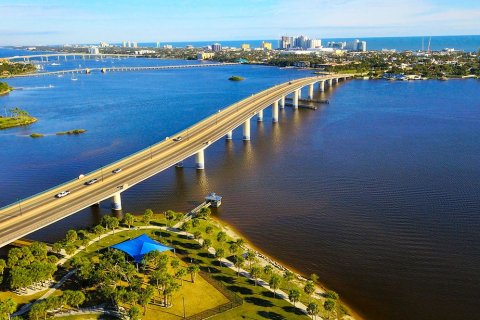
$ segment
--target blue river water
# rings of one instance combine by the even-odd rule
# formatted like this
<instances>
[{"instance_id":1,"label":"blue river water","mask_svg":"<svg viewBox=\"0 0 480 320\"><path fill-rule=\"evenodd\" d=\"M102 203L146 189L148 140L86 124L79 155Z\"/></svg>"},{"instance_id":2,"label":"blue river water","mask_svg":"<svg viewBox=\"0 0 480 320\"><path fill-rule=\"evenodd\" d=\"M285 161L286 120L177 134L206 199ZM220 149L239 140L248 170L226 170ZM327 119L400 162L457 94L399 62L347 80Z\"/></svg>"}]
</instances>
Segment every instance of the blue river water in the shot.
<instances>
[{"instance_id":1,"label":"blue river water","mask_svg":"<svg viewBox=\"0 0 480 320\"><path fill-rule=\"evenodd\" d=\"M317 110L282 110L278 125L272 125L270 109L266 111L263 124L252 120L252 142L241 141L241 130L236 130L232 142L218 141L206 150L206 171L196 171L192 159L187 159L184 169L169 169L123 193L123 211L139 214L148 208L161 212L167 209L187 210L212 190L224 196L223 206L215 212L265 252L306 274L316 272L324 284L337 291L348 304L368 319L476 319L479 313L478 294L480 290L480 183L480 80L395 82L355 80L343 83L319 96L331 102ZM309 71L238 65L211 68L77 75L78 81L72 81L70 75L6 80L11 85L20 89L0 98L0 111L17 106L38 117L39 121L31 126L0 131L0 207L102 166L159 141L242 98L278 83L309 75ZM28 237L55 242L70 228L88 226L110 212L108 202L99 207L81 211ZM147 64L177 64L186 62L136 59L60 61L61 66L45 65L46 71L57 67ZM78 136L56 136L55 132L84 127L88 132ZM232 75L242 75L246 81L232 83L226 79ZM33 139L27 136L34 132L47 134L43 139Z\"/></svg>"}]
</instances>

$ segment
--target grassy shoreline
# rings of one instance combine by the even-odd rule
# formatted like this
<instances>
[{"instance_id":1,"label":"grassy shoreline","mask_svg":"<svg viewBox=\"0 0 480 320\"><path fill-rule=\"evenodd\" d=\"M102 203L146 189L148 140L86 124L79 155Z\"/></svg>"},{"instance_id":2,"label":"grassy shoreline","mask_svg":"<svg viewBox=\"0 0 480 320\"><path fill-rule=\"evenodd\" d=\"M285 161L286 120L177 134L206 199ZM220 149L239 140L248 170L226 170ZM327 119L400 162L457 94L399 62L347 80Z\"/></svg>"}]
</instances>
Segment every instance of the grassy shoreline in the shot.
<instances>
[{"instance_id":1,"label":"grassy shoreline","mask_svg":"<svg viewBox=\"0 0 480 320\"><path fill-rule=\"evenodd\" d=\"M25 126L29 125L38 121L38 119L34 117L28 116L26 117L17 118L15 117L0 117L0 130L2 130L20 126Z\"/></svg>"}]
</instances>

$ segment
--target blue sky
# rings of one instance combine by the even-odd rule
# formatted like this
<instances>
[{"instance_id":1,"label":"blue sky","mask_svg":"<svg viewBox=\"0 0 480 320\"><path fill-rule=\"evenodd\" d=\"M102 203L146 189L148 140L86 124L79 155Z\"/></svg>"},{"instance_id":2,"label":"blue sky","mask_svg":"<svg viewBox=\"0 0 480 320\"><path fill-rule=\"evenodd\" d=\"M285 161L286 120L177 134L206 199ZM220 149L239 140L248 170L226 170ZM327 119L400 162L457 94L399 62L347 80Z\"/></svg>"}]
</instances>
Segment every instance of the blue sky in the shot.
<instances>
[{"instance_id":1,"label":"blue sky","mask_svg":"<svg viewBox=\"0 0 480 320\"><path fill-rule=\"evenodd\" d=\"M275 39L285 34L294 35L302 34L318 38L429 35L446 35L479 34L480 26L480 0L288 0L117 0L0 0L0 45L24 45L111 42L131 41L144 42L157 42L220 40Z\"/></svg>"}]
</instances>

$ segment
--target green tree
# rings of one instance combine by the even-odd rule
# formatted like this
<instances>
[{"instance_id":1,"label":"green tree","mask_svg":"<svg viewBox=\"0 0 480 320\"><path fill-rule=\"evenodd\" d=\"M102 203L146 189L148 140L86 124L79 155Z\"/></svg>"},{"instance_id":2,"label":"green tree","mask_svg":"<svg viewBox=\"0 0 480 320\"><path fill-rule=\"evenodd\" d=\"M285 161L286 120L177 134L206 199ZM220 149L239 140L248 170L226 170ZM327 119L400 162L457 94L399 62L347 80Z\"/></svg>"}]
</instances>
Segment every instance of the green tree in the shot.
<instances>
[{"instance_id":1,"label":"green tree","mask_svg":"<svg viewBox=\"0 0 480 320\"><path fill-rule=\"evenodd\" d=\"M232 242L229 246L229 250L230 254L235 255L238 251L239 247L238 246L235 242Z\"/></svg>"},{"instance_id":2,"label":"green tree","mask_svg":"<svg viewBox=\"0 0 480 320\"><path fill-rule=\"evenodd\" d=\"M253 251L249 250L245 253L245 258L248 262L249 264L250 269L252 265L256 258L256 254Z\"/></svg>"},{"instance_id":3,"label":"green tree","mask_svg":"<svg viewBox=\"0 0 480 320\"><path fill-rule=\"evenodd\" d=\"M211 226L206 226L205 231L206 233L210 235L211 234L213 233L213 227Z\"/></svg>"},{"instance_id":4,"label":"green tree","mask_svg":"<svg viewBox=\"0 0 480 320\"><path fill-rule=\"evenodd\" d=\"M198 230L193 233L195 239L197 239L197 240L201 238L201 234L202 235L200 231L198 231Z\"/></svg>"},{"instance_id":5,"label":"green tree","mask_svg":"<svg viewBox=\"0 0 480 320\"><path fill-rule=\"evenodd\" d=\"M139 298L138 300L139 304L143 307L143 315L147 314L146 313L146 309L148 304L150 303L154 296L154 287L150 285L148 285L144 290L143 288L139 294Z\"/></svg>"},{"instance_id":6,"label":"green tree","mask_svg":"<svg viewBox=\"0 0 480 320\"><path fill-rule=\"evenodd\" d=\"M65 240L67 244L70 244L74 242L78 239L78 235L76 231L74 230L69 230L66 234Z\"/></svg>"},{"instance_id":7,"label":"green tree","mask_svg":"<svg viewBox=\"0 0 480 320\"><path fill-rule=\"evenodd\" d=\"M245 240L243 238L239 238L236 240L236 244L237 244L239 248L242 248L245 244Z\"/></svg>"},{"instance_id":8,"label":"green tree","mask_svg":"<svg viewBox=\"0 0 480 320\"><path fill-rule=\"evenodd\" d=\"M147 225L149 224L153 217L153 211L150 209L146 209L142 217L142 219L143 223Z\"/></svg>"},{"instance_id":9,"label":"green tree","mask_svg":"<svg viewBox=\"0 0 480 320\"><path fill-rule=\"evenodd\" d=\"M219 248L217 249L216 250L215 255L220 264L221 267L222 265L221 258L222 260L225 256L225 252L223 248Z\"/></svg>"},{"instance_id":10,"label":"green tree","mask_svg":"<svg viewBox=\"0 0 480 320\"><path fill-rule=\"evenodd\" d=\"M274 297L276 296L276 292L279 288L281 283L281 278L280 276L276 274L272 274L269 281L269 285L272 289L274 292Z\"/></svg>"},{"instance_id":11,"label":"green tree","mask_svg":"<svg viewBox=\"0 0 480 320\"><path fill-rule=\"evenodd\" d=\"M262 272L262 268L260 266L256 265L252 265L252 267L250 269L250 274L252 278L254 278L255 287L257 285L258 279L260 276Z\"/></svg>"},{"instance_id":12,"label":"green tree","mask_svg":"<svg viewBox=\"0 0 480 320\"><path fill-rule=\"evenodd\" d=\"M273 268L272 265L268 264L263 268L263 273L267 276L271 276L273 272Z\"/></svg>"},{"instance_id":13,"label":"green tree","mask_svg":"<svg viewBox=\"0 0 480 320\"><path fill-rule=\"evenodd\" d=\"M180 279L181 283L182 287L183 285L183 280L185 279L183 279L187 273L187 270L185 268L181 268L175 273L175 277L179 279Z\"/></svg>"},{"instance_id":14,"label":"green tree","mask_svg":"<svg viewBox=\"0 0 480 320\"><path fill-rule=\"evenodd\" d=\"M93 230L96 235L98 236L98 240L100 240L100 237L105 231L104 227L101 225L96 225Z\"/></svg>"},{"instance_id":15,"label":"green tree","mask_svg":"<svg viewBox=\"0 0 480 320\"><path fill-rule=\"evenodd\" d=\"M315 302L310 302L307 307L307 313L312 316L312 319L316 319L317 314L318 316L319 311L319 307L317 303Z\"/></svg>"},{"instance_id":16,"label":"green tree","mask_svg":"<svg viewBox=\"0 0 480 320\"><path fill-rule=\"evenodd\" d=\"M329 316L329 318L331 314L334 309L336 304L334 300L330 299L326 299L323 305L324 309L328 312Z\"/></svg>"},{"instance_id":17,"label":"green tree","mask_svg":"<svg viewBox=\"0 0 480 320\"><path fill-rule=\"evenodd\" d=\"M319 278L317 274L313 273L309 276L309 280L313 282L314 283L316 283L317 282Z\"/></svg>"},{"instance_id":18,"label":"green tree","mask_svg":"<svg viewBox=\"0 0 480 320\"><path fill-rule=\"evenodd\" d=\"M29 319L34 320L46 319L47 313L47 307L45 302L37 302L39 303L34 303L31 307L28 315L29 317Z\"/></svg>"},{"instance_id":19,"label":"green tree","mask_svg":"<svg viewBox=\"0 0 480 320\"><path fill-rule=\"evenodd\" d=\"M296 302L300 299L300 291L296 288L292 288L294 289L289 290L288 297L291 302L296 306Z\"/></svg>"},{"instance_id":20,"label":"green tree","mask_svg":"<svg viewBox=\"0 0 480 320\"><path fill-rule=\"evenodd\" d=\"M63 247L63 244L59 242L54 242L56 243L53 243L51 248L54 253L60 253Z\"/></svg>"},{"instance_id":21,"label":"green tree","mask_svg":"<svg viewBox=\"0 0 480 320\"><path fill-rule=\"evenodd\" d=\"M172 258L172 259L170 263L171 266L174 270L175 273L177 269L180 265L180 260L176 257Z\"/></svg>"},{"instance_id":22,"label":"green tree","mask_svg":"<svg viewBox=\"0 0 480 320\"><path fill-rule=\"evenodd\" d=\"M130 213L126 213L124 217L124 223L128 226L129 230L132 224L133 226L135 219L135 217Z\"/></svg>"},{"instance_id":23,"label":"green tree","mask_svg":"<svg viewBox=\"0 0 480 320\"><path fill-rule=\"evenodd\" d=\"M198 265L194 264L189 266L188 265L187 272L190 274L192 283L196 282L195 281L196 276L200 270L200 267Z\"/></svg>"},{"instance_id":24,"label":"green tree","mask_svg":"<svg viewBox=\"0 0 480 320\"><path fill-rule=\"evenodd\" d=\"M239 275L240 270L244 264L245 260L242 255L236 255L234 261L234 266L237 267L237 278Z\"/></svg>"},{"instance_id":25,"label":"green tree","mask_svg":"<svg viewBox=\"0 0 480 320\"><path fill-rule=\"evenodd\" d=\"M128 315L131 320L140 320L141 318L141 311L139 307L138 306L134 306L128 311Z\"/></svg>"},{"instance_id":26,"label":"green tree","mask_svg":"<svg viewBox=\"0 0 480 320\"><path fill-rule=\"evenodd\" d=\"M171 210L167 210L165 214L165 215L167 222L168 226L171 226L171 222L173 222L175 220L176 216L175 212Z\"/></svg>"},{"instance_id":27,"label":"green tree","mask_svg":"<svg viewBox=\"0 0 480 320\"><path fill-rule=\"evenodd\" d=\"M211 248L212 243L211 239L204 239L202 245L202 247L208 249L210 246Z\"/></svg>"},{"instance_id":28,"label":"green tree","mask_svg":"<svg viewBox=\"0 0 480 320\"><path fill-rule=\"evenodd\" d=\"M223 243L226 241L227 237L226 233L222 231L220 231L217 235L217 240L220 244L221 242L221 244L223 248Z\"/></svg>"},{"instance_id":29,"label":"green tree","mask_svg":"<svg viewBox=\"0 0 480 320\"><path fill-rule=\"evenodd\" d=\"M17 303L10 297L5 300L0 300L0 319L4 320L6 319L10 319L12 314L16 311L17 305Z\"/></svg>"},{"instance_id":30,"label":"green tree","mask_svg":"<svg viewBox=\"0 0 480 320\"><path fill-rule=\"evenodd\" d=\"M198 217L207 220L210 218L211 213L211 209L209 207L205 207L201 209L198 214Z\"/></svg>"},{"instance_id":31,"label":"green tree","mask_svg":"<svg viewBox=\"0 0 480 320\"><path fill-rule=\"evenodd\" d=\"M191 220L187 221L186 221L182 224L181 229L183 231L187 232L192 229L192 224Z\"/></svg>"},{"instance_id":32,"label":"green tree","mask_svg":"<svg viewBox=\"0 0 480 320\"><path fill-rule=\"evenodd\" d=\"M67 244L65 247L65 251L67 255L72 255L76 250L76 249L75 245L71 244Z\"/></svg>"},{"instance_id":33,"label":"green tree","mask_svg":"<svg viewBox=\"0 0 480 320\"><path fill-rule=\"evenodd\" d=\"M307 281L307 282L304 287L304 291L309 297L313 292L314 294L315 289L315 286L313 282L311 281Z\"/></svg>"},{"instance_id":34,"label":"green tree","mask_svg":"<svg viewBox=\"0 0 480 320\"><path fill-rule=\"evenodd\" d=\"M191 220L192 222L192 226L195 228L199 226L200 224L200 220L197 218L195 218Z\"/></svg>"},{"instance_id":35,"label":"green tree","mask_svg":"<svg viewBox=\"0 0 480 320\"><path fill-rule=\"evenodd\" d=\"M337 294L336 292L332 290L328 290L324 295L326 298L334 300L338 300L339 298L338 292Z\"/></svg>"},{"instance_id":36,"label":"green tree","mask_svg":"<svg viewBox=\"0 0 480 320\"><path fill-rule=\"evenodd\" d=\"M284 280L288 282L292 281L294 279L294 275L292 271L286 270L283 275Z\"/></svg>"}]
</instances>

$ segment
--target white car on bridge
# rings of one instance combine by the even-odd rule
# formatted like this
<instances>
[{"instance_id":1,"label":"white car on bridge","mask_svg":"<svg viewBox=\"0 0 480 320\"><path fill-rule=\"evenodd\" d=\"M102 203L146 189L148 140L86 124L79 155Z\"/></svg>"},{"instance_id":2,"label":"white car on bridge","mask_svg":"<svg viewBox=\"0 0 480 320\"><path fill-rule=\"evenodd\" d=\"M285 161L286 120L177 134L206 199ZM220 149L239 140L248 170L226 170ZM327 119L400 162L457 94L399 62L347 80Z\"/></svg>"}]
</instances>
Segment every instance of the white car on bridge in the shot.
<instances>
[{"instance_id":1,"label":"white car on bridge","mask_svg":"<svg viewBox=\"0 0 480 320\"><path fill-rule=\"evenodd\" d=\"M71 193L70 192L69 190L65 190L67 191L63 191L55 195L57 196L54 197L58 198L61 198L66 196Z\"/></svg>"}]
</instances>

